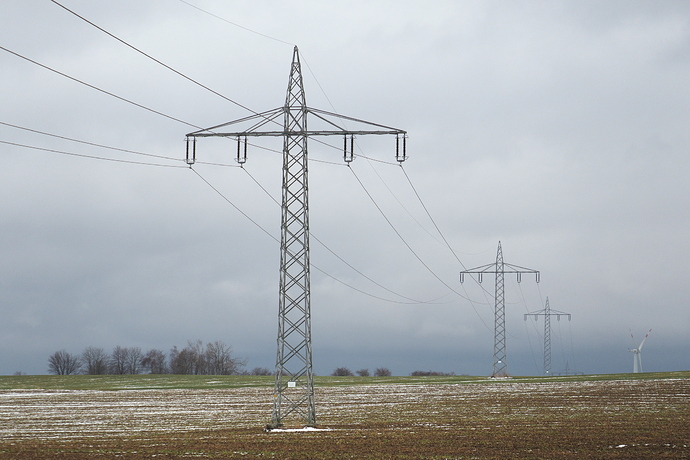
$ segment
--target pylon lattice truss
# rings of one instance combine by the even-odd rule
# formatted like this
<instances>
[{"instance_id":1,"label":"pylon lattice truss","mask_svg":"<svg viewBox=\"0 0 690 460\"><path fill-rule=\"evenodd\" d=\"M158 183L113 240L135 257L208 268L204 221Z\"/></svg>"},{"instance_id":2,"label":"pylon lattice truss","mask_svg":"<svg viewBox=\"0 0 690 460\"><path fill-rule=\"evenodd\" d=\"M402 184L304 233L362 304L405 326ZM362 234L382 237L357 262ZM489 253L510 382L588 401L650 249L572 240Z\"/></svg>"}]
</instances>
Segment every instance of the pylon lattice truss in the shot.
<instances>
[{"instance_id":1,"label":"pylon lattice truss","mask_svg":"<svg viewBox=\"0 0 690 460\"><path fill-rule=\"evenodd\" d=\"M294 47L285 106L187 134L187 163L191 166L196 161L196 138L211 137L235 138L237 142L237 160L241 165L246 161L247 137L283 137L281 229L278 336L273 410L270 427L275 428L283 425L288 416L295 416L308 426L316 425L313 382L311 324L309 234L308 168L307 141L308 137L342 135L344 139L343 158L348 163L354 159L354 135L396 135L396 161L401 162L406 159L406 131L309 107L306 104L298 47ZM344 120L359 125L361 129L348 130L339 126ZM322 129L308 129L309 118L321 125ZM275 126L282 128L271 130Z\"/></svg>"},{"instance_id":2,"label":"pylon lattice truss","mask_svg":"<svg viewBox=\"0 0 690 460\"><path fill-rule=\"evenodd\" d=\"M499 240L497 253L496 262L466 270L460 272L460 283L464 282L464 274L476 274L478 282L482 282L484 274L495 274L495 308L494 351L492 377L508 377L506 354L505 309L505 302L504 281L505 273L516 273L518 283L521 283L521 275L525 273L535 274L537 284L540 280L540 271L511 264L504 263L502 249L500 241Z\"/></svg>"}]
</instances>

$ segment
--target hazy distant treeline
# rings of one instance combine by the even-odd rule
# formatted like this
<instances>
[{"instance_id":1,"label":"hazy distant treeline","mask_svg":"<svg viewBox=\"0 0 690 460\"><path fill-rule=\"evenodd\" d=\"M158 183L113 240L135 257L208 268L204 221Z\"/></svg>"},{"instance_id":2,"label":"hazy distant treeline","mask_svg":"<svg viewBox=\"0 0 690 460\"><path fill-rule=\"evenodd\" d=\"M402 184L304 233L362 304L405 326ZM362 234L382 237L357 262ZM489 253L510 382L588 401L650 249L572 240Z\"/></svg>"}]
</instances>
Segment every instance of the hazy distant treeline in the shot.
<instances>
[{"instance_id":1,"label":"hazy distant treeline","mask_svg":"<svg viewBox=\"0 0 690 460\"><path fill-rule=\"evenodd\" d=\"M235 356L231 347L220 341L204 344L200 339L180 349L174 346L168 354L159 349L152 349L144 353L140 347L126 347L116 346L109 354L102 348L89 346L79 355L72 354L63 349L52 354L48 360L48 373L60 375L83 374L95 375L112 374L181 374L204 375L227 375L238 374L271 375L270 371L263 368L256 368L249 372L245 371L246 360Z\"/></svg>"}]
</instances>

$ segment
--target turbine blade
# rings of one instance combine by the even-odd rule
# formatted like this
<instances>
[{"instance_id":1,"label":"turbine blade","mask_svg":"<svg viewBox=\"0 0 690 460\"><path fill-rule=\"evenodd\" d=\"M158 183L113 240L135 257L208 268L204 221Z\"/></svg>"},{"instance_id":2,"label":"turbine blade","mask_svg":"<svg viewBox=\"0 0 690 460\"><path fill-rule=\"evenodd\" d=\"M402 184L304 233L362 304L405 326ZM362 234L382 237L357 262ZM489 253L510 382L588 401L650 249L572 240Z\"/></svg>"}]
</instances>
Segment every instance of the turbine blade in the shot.
<instances>
[{"instance_id":1,"label":"turbine blade","mask_svg":"<svg viewBox=\"0 0 690 460\"><path fill-rule=\"evenodd\" d=\"M638 348L638 349L640 352L646 340L649 335L649 332L651 332L651 328L650 331L646 334L644 338L640 344Z\"/></svg>"}]
</instances>

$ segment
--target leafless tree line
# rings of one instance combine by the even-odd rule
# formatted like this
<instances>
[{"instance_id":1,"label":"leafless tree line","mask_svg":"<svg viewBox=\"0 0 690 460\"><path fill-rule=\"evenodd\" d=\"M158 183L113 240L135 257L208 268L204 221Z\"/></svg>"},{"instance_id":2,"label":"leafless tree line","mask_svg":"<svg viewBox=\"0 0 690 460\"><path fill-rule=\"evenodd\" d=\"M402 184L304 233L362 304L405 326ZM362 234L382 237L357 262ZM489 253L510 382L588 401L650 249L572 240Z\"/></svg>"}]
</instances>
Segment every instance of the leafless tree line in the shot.
<instances>
[{"instance_id":1,"label":"leafless tree line","mask_svg":"<svg viewBox=\"0 0 690 460\"><path fill-rule=\"evenodd\" d=\"M331 376L354 376L353 372L347 367L340 367L335 369ZM388 368L384 367L378 367L374 372L374 377L382 377L391 376L391 372ZM371 375L368 369L361 369L355 372L357 375L363 377L368 377Z\"/></svg>"},{"instance_id":2,"label":"leafless tree line","mask_svg":"<svg viewBox=\"0 0 690 460\"><path fill-rule=\"evenodd\" d=\"M143 353L140 347L126 347L116 346L109 355L103 348L89 346L78 356L63 350L53 353L48 360L48 373L59 375L84 374L94 375L113 374L169 374L224 375L247 373L242 370L246 364L246 360L234 356L232 348L221 341L204 344L201 340L190 342L181 350L174 346L167 355L160 349L153 349ZM256 367L251 373L257 375L271 374L268 370Z\"/></svg>"}]
</instances>

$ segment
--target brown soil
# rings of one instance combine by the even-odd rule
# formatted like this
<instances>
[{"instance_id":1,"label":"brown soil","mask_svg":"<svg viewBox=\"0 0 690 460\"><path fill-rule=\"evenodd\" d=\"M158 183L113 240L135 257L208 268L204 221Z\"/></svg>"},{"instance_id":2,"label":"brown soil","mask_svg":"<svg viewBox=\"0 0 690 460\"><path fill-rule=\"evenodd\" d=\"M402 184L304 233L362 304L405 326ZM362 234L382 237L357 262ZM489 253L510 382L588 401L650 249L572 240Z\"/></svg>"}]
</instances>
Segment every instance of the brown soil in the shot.
<instances>
[{"instance_id":1,"label":"brown soil","mask_svg":"<svg viewBox=\"0 0 690 460\"><path fill-rule=\"evenodd\" d=\"M0 391L0 459L76 459L109 458L138 459L151 458L170 459L193 458L357 459L564 458L690 458L690 379L550 383L496 383L437 385L371 385L317 388L317 414L322 431L264 432L263 427L270 416L270 390L256 389L211 390L87 391Z\"/></svg>"}]
</instances>

